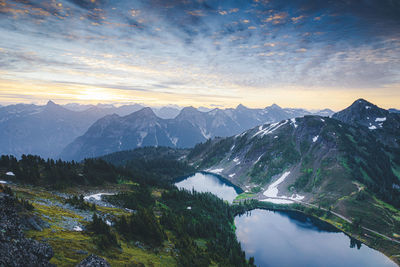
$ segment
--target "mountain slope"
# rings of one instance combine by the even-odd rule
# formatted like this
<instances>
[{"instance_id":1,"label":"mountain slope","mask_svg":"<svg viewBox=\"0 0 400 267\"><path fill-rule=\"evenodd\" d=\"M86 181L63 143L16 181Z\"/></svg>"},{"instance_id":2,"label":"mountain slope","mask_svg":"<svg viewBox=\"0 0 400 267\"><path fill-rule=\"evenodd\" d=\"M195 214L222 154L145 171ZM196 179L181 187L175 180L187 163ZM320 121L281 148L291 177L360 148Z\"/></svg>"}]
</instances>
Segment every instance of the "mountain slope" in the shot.
<instances>
[{"instance_id":1,"label":"mountain slope","mask_svg":"<svg viewBox=\"0 0 400 267\"><path fill-rule=\"evenodd\" d=\"M181 147L185 147L195 144L192 142L199 142L204 140L204 137L194 129L192 125L186 121L163 120L155 115L151 108L143 108L143 109L123 117L114 114L105 117L99 120L90 127L86 133L67 146L62 152L61 157L65 159L75 159L79 160L88 157L94 157L118 151L128 150L133 148L145 146L158 146Z\"/></svg>"},{"instance_id":2,"label":"mountain slope","mask_svg":"<svg viewBox=\"0 0 400 267\"><path fill-rule=\"evenodd\" d=\"M373 104L363 99L358 99L349 107L333 115L332 117L345 123L355 126L359 126L368 128L378 140L389 148L400 148L400 114L392 113Z\"/></svg>"},{"instance_id":3,"label":"mountain slope","mask_svg":"<svg viewBox=\"0 0 400 267\"><path fill-rule=\"evenodd\" d=\"M265 188L288 171L288 174L278 188L281 195L292 197L301 196L302 201L323 203L328 206L335 204L336 200L351 193L357 189L355 182L361 183L385 200L400 206L399 190L400 180L393 170L393 161L376 138L367 128L350 126L333 119L316 116L306 116L304 117L260 126L233 137L225 138L218 138L196 146L188 157L189 161L193 162L200 169L220 174L243 188L255 191Z\"/></svg>"},{"instance_id":4,"label":"mountain slope","mask_svg":"<svg viewBox=\"0 0 400 267\"><path fill-rule=\"evenodd\" d=\"M284 119L311 114L307 111L302 109L283 109L276 105L273 105L264 109L251 109L240 104L236 109L215 109L208 112L202 112L193 107L184 107L174 119L163 119L156 116L154 112L148 109L135 112L127 116L121 117L115 115L105 117L96 122L85 134L75 140L65 148L61 154L62 159L72 159L79 160L85 157L95 157L118 151L133 149L137 147L150 146L166 146L182 148L192 147L199 142L203 142L210 138L217 136L227 137L242 132L257 125L267 122L275 122Z\"/></svg>"},{"instance_id":5,"label":"mountain slope","mask_svg":"<svg viewBox=\"0 0 400 267\"><path fill-rule=\"evenodd\" d=\"M97 110L91 110L76 112L66 109L58 105L51 101L49 101L46 106L27 105L22 104L4 107L0 109L0 154L11 154L19 157L23 154L37 154L46 157L54 157L58 155L64 147L78 136L85 132L91 123L105 115Z\"/></svg>"}]
</instances>

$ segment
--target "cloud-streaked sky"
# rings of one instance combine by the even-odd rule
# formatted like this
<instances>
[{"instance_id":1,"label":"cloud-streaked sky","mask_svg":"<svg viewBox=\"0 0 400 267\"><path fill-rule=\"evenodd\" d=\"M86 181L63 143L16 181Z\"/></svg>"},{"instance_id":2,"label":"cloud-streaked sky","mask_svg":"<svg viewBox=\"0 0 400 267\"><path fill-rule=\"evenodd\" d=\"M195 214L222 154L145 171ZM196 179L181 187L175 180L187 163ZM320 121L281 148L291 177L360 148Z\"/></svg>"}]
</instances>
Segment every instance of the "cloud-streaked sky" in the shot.
<instances>
[{"instance_id":1,"label":"cloud-streaked sky","mask_svg":"<svg viewBox=\"0 0 400 267\"><path fill-rule=\"evenodd\" d=\"M343 108L361 96L384 107L400 107L400 1L396 0L222 0L218 1L158 0L0 0L0 103L32 102L39 103L52 99L60 103L72 102L89 103L142 103L151 105L172 104L202 106L218 105L229 107L241 103L254 107L264 107L274 102L284 106L314 108L329 107L335 109Z\"/></svg>"}]
</instances>

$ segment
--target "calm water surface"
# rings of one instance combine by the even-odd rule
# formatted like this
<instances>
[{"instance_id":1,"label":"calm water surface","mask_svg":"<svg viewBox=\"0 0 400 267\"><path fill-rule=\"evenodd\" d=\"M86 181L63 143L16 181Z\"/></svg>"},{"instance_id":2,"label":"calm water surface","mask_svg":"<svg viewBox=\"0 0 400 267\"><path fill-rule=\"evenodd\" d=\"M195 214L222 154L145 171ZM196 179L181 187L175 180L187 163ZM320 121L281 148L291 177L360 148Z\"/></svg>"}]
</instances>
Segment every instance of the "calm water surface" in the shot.
<instances>
[{"instance_id":1,"label":"calm water surface","mask_svg":"<svg viewBox=\"0 0 400 267\"><path fill-rule=\"evenodd\" d=\"M289 212L277 212L258 209L251 211L249 215L235 217L236 233L237 237L246 253L247 257L254 256L256 266L275 266L279 267L294 266L305 266L309 267L320 266L332 267L341 266L371 266L378 267L397 266L381 253L351 239L343 233L338 231L330 225L299 213ZM199 192L210 192L225 200L232 202L241 191L239 188L235 188L232 184L216 175L205 173L197 173L175 183L176 187L190 190L194 189Z\"/></svg>"},{"instance_id":2,"label":"calm water surface","mask_svg":"<svg viewBox=\"0 0 400 267\"><path fill-rule=\"evenodd\" d=\"M239 188L235 188L232 184L227 181L225 181L217 176L212 174L206 173L197 173L195 174L175 183L176 186L181 189L191 190L194 189L198 192L209 192L214 194L220 198L232 203L236 196L242 192Z\"/></svg>"},{"instance_id":3,"label":"calm water surface","mask_svg":"<svg viewBox=\"0 0 400 267\"><path fill-rule=\"evenodd\" d=\"M238 238L247 257L254 256L256 266L263 266L348 266L396 266L391 260L381 253L351 239L342 232L337 232L332 226L298 213L276 212L257 209L252 211L250 215L245 215L235 218L236 232Z\"/></svg>"}]
</instances>

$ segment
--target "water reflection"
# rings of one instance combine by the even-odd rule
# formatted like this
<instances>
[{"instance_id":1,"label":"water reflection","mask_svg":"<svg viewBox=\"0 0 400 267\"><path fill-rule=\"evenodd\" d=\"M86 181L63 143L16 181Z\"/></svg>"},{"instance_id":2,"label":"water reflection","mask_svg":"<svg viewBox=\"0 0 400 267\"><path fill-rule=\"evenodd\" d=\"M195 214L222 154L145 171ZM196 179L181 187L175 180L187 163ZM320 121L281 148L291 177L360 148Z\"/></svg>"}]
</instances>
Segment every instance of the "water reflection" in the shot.
<instances>
[{"instance_id":1,"label":"water reflection","mask_svg":"<svg viewBox=\"0 0 400 267\"><path fill-rule=\"evenodd\" d=\"M200 172L185 178L175 183L178 188L182 188L188 190L194 189L199 192L208 192L212 193L216 195L222 199L229 201L231 204L238 194L241 193L239 188L235 188L232 184L215 175L207 173Z\"/></svg>"},{"instance_id":2,"label":"water reflection","mask_svg":"<svg viewBox=\"0 0 400 267\"><path fill-rule=\"evenodd\" d=\"M246 253L247 257L254 256L256 265L259 266L396 266L391 260L381 253L366 246L361 246L361 243L336 230L330 225L299 213L290 213L275 212L263 210L253 210L249 216L235 217L236 232L238 239Z\"/></svg>"}]
</instances>

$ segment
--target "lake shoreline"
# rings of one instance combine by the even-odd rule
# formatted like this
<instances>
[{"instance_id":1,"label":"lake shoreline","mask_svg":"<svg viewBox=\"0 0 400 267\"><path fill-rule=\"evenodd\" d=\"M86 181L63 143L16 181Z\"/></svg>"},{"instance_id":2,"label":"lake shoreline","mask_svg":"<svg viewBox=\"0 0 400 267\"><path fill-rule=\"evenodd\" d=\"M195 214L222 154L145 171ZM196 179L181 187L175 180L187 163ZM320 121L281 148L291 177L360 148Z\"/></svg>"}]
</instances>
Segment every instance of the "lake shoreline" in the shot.
<instances>
[{"instance_id":1,"label":"lake shoreline","mask_svg":"<svg viewBox=\"0 0 400 267\"><path fill-rule=\"evenodd\" d=\"M337 231L343 233L356 243L364 244L369 248L380 252L397 265L400 265L399 258L392 256L398 254L398 247L393 247L392 241L386 240L380 236L376 236L372 233L369 235L365 235L360 227L355 229L353 223L348 219L338 215L338 214L327 209L317 207L317 206L299 201L293 201L289 204L281 204L262 201L258 200L258 195L249 195L244 193L242 189L223 177L217 174L204 171L200 171L174 180L175 185L181 183L180 187L190 191L198 186L202 192L210 190L203 187L207 184L206 180L202 180L201 175L206 176L213 176L212 180L218 180L218 183L210 184L207 186L218 187L218 185L232 187L229 201L234 208L235 212L234 217L256 209L261 209L280 212L295 212L316 220L321 223L325 223L332 227ZM226 190L220 188L212 193L223 199L227 200ZM234 190L237 195L232 199L232 193ZM196 175L200 175L199 179L194 179ZM182 185L188 180L186 185ZM241 191L237 190L238 187Z\"/></svg>"},{"instance_id":2,"label":"lake shoreline","mask_svg":"<svg viewBox=\"0 0 400 267\"><path fill-rule=\"evenodd\" d=\"M299 203L289 204L279 204L264 202L254 199L246 199L239 201L241 202L250 201L254 203L255 200L257 206L252 206L251 208L247 209L241 214L236 214L235 217L245 213L246 212L250 212L257 209L280 212L295 212L311 217L320 221L326 223L335 228L338 232L342 232L350 238L354 239L368 247L375 250L380 252L383 254L398 266L400 266L400 257L394 257L390 252L390 247L388 250L386 245L380 246L374 245L373 240L369 240L374 236L366 236L370 239L362 238L362 235L358 234L353 231L348 230L350 225L350 224L341 218L333 214L332 213L330 217L334 216L336 220L328 219L323 216L319 216L313 212L311 212L315 209L307 209L307 206ZM376 237L384 241L391 242L387 244L388 246L393 241L386 240L379 236ZM238 205L240 202L235 202L231 205ZM342 225L347 225L346 230ZM304 210L298 207L306 208Z\"/></svg>"}]
</instances>

